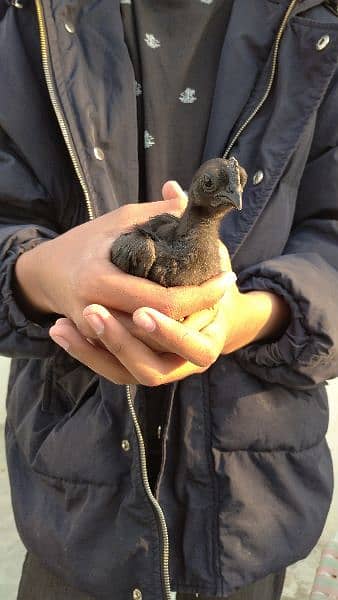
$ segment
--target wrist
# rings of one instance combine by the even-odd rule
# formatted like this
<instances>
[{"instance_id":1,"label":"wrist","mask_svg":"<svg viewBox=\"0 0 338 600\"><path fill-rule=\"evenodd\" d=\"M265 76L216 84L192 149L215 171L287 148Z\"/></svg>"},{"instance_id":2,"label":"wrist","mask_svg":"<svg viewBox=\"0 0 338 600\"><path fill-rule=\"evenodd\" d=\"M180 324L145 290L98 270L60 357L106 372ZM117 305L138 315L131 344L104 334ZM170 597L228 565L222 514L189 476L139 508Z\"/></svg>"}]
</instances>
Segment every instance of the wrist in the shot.
<instances>
[{"instance_id":1,"label":"wrist","mask_svg":"<svg viewBox=\"0 0 338 600\"><path fill-rule=\"evenodd\" d=\"M253 329L253 337L252 342L257 341L276 340L284 333L290 321L290 308L286 301L280 296L274 293L266 291L252 291L242 295L247 297L255 321Z\"/></svg>"},{"instance_id":2,"label":"wrist","mask_svg":"<svg viewBox=\"0 0 338 600\"><path fill-rule=\"evenodd\" d=\"M238 292L236 302L236 312L232 317L226 342L222 353L227 354L254 342L278 339L283 333L287 327L290 320L290 310L288 305L282 297L270 292L262 291L253 291L244 293Z\"/></svg>"},{"instance_id":3,"label":"wrist","mask_svg":"<svg viewBox=\"0 0 338 600\"><path fill-rule=\"evenodd\" d=\"M45 291L42 284L43 274L43 258L41 254L40 248L49 242L44 242L31 250L25 252L18 257L15 266L15 277L14 290L18 303L21 305L24 312L34 319L40 314L47 314L56 312L52 303Z\"/></svg>"}]
</instances>

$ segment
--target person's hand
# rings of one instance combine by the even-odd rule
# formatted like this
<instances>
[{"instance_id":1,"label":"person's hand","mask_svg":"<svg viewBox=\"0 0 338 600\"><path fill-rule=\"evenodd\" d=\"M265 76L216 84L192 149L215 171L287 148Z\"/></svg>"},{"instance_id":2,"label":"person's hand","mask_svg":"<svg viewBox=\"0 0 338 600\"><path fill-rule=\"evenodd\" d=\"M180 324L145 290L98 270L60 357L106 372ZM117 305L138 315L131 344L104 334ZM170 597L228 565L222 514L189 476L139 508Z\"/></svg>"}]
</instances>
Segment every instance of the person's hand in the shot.
<instances>
[{"instance_id":1,"label":"person's hand","mask_svg":"<svg viewBox=\"0 0 338 600\"><path fill-rule=\"evenodd\" d=\"M99 305L87 306L83 313L92 329L92 336L101 342L99 347L88 342L68 319L60 319L50 331L54 340L61 345L74 357L104 377L117 383L138 383L149 386L156 386L178 380L193 374L202 372L209 368L222 353L226 354L257 340L280 335L288 322L289 314L287 305L280 297L268 292L250 292L242 295L230 277L228 290L214 309L213 317L206 326L199 329L195 314L183 322L179 322L149 307L144 307L136 310L133 315L133 326L128 319L123 323L104 307ZM154 344L159 346L160 351L153 351Z\"/></svg>"},{"instance_id":2,"label":"person's hand","mask_svg":"<svg viewBox=\"0 0 338 600\"><path fill-rule=\"evenodd\" d=\"M136 337L148 345L152 349L158 352L167 352L166 339L156 339L156 336L147 335L146 331L141 327L137 327L131 314L116 310L110 310L110 313L116 318ZM196 331L200 331L209 325L215 318L218 308L218 303L210 307L190 314L185 318L181 318L179 322L183 322L188 326ZM220 261L221 271L225 273L226 289L236 280L236 276L232 271L231 263L228 251L224 244L219 242Z\"/></svg>"},{"instance_id":3,"label":"person's hand","mask_svg":"<svg viewBox=\"0 0 338 600\"><path fill-rule=\"evenodd\" d=\"M124 313L108 310L100 305L92 305L84 309L83 314L91 329L91 337L86 339L69 319L59 319L50 330L51 338L77 359L99 374L117 383L139 383L150 386L158 385L186 377L187 375L205 370L215 358L215 340L207 339L208 329L217 326L220 302L212 308L196 312L180 322L167 316L168 322L162 329L160 326L155 337L149 330L149 317L141 308L141 327L138 322L138 310L134 312L133 319ZM184 335L188 332L196 335L200 331L206 333L203 343L199 342L199 348L194 348L194 357L198 355L198 365L189 363L185 351L189 354L189 344L185 344ZM176 329L184 329L183 339L175 341ZM225 273L224 277L231 284L234 280ZM155 310L156 315L161 319L166 315ZM177 350L181 355L175 354ZM147 312L153 309L147 308Z\"/></svg>"},{"instance_id":4,"label":"person's hand","mask_svg":"<svg viewBox=\"0 0 338 600\"><path fill-rule=\"evenodd\" d=\"M126 274L113 265L110 260L110 250L113 240L136 223L141 223L153 216L165 212L180 216L186 204L186 198L176 182L167 182L163 188L164 201L141 204L126 205L101 217L77 227L22 254L16 262L16 278L18 290L25 304L37 313L54 313L67 316L85 337L90 337L92 332L82 314L84 307L97 302L109 308L131 313L141 306L150 306L176 319L183 318L190 314L214 305L224 293L225 287L221 277L216 277L201 286L182 287L167 289L150 281Z\"/></svg>"}]
</instances>

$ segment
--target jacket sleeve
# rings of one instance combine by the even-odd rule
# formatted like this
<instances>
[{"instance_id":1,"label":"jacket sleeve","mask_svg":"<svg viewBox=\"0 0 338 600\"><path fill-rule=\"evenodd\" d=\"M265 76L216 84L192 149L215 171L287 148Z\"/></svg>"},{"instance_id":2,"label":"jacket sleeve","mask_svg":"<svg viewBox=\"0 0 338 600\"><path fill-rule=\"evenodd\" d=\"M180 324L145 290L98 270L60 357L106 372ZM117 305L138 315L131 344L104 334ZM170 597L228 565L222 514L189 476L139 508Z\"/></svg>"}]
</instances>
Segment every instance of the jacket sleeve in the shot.
<instances>
[{"instance_id":1,"label":"jacket sleeve","mask_svg":"<svg viewBox=\"0 0 338 600\"><path fill-rule=\"evenodd\" d=\"M292 231L282 256L261 263L245 270L239 274L239 286L241 291L260 290L270 291L280 295L288 302L291 312L291 320L287 329L280 339L269 343L254 343L236 352L234 356L244 369L264 380L296 388L310 387L338 375L338 111L338 78L331 86L319 110L310 155L301 181Z\"/></svg>"},{"instance_id":2,"label":"jacket sleeve","mask_svg":"<svg viewBox=\"0 0 338 600\"><path fill-rule=\"evenodd\" d=\"M33 172L23 159L15 146L4 132L0 128L0 354L12 357L44 357L52 354L55 347L48 334L49 328L56 317L48 314L40 323L33 322L21 311L19 299L15 297L14 272L15 262L20 254L49 239L54 238L57 234L57 223L53 221L51 216L57 213L46 191L36 178Z\"/></svg>"}]
</instances>

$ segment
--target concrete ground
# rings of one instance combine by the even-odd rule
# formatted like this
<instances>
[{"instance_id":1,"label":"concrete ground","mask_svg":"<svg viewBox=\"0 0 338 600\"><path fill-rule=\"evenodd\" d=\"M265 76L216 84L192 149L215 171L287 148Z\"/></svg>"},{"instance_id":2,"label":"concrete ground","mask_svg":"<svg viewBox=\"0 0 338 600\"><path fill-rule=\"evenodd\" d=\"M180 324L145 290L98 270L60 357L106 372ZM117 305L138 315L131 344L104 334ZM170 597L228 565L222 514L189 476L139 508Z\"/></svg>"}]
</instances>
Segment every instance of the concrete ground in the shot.
<instances>
[{"instance_id":1,"label":"concrete ground","mask_svg":"<svg viewBox=\"0 0 338 600\"><path fill-rule=\"evenodd\" d=\"M3 438L3 427L1 427L0 464L0 600L15 600L21 568L24 556L24 549L18 536L16 530L10 502L10 496L5 458Z\"/></svg>"},{"instance_id":2,"label":"concrete ground","mask_svg":"<svg viewBox=\"0 0 338 600\"><path fill-rule=\"evenodd\" d=\"M3 423L0 427L0 600L15 600L23 560L25 552L17 534L12 514L3 440ZM299 562L289 568L284 588L282 600L308 600L323 546L338 530L338 494L336 491L331 509L323 535L319 543L306 560ZM330 385L330 394L332 410L328 438L333 455L336 475L336 481L338 476L338 454L337 450L338 414L337 402L338 390L338 379ZM7 367L0 359L0 387L5 387L4 383Z\"/></svg>"}]
</instances>

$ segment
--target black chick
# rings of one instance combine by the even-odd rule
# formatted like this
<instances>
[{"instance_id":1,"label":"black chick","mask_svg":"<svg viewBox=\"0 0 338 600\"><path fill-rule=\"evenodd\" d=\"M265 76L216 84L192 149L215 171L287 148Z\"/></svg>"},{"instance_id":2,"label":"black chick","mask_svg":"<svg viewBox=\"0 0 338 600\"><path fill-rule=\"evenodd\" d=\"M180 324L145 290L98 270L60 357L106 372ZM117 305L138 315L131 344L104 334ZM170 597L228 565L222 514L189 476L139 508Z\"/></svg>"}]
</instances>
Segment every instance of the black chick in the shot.
<instances>
[{"instance_id":1,"label":"black chick","mask_svg":"<svg viewBox=\"0 0 338 600\"><path fill-rule=\"evenodd\" d=\"M135 226L131 231L121 235L114 241L111 251L111 260L117 267L130 274L148 279L167 287L186 285L198 285L219 273L221 269L219 250L219 228L222 219L231 209L242 209L242 193L247 180L247 174L235 158L226 159L216 158L208 161L201 166L194 176L188 194L188 204L181 218L165 213L152 218L143 224Z\"/></svg>"}]
</instances>

